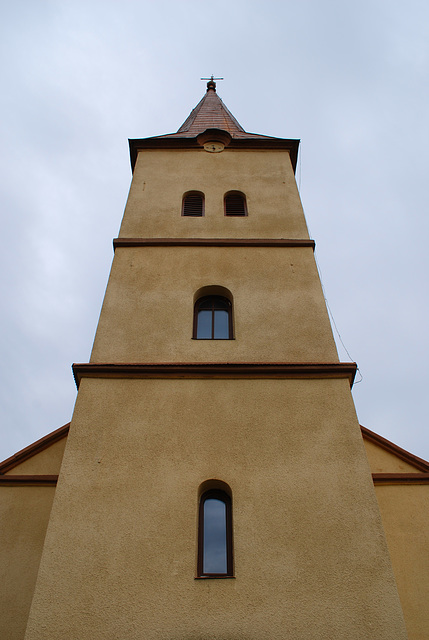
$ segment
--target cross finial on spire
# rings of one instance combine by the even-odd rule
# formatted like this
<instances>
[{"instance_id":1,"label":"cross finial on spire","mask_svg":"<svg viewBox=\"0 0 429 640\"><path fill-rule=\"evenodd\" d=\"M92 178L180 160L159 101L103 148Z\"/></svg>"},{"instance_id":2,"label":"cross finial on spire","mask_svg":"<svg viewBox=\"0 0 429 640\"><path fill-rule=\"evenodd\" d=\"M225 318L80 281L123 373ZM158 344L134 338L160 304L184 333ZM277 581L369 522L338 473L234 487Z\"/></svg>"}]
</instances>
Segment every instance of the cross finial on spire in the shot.
<instances>
[{"instance_id":1,"label":"cross finial on spire","mask_svg":"<svg viewBox=\"0 0 429 640\"><path fill-rule=\"evenodd\" d=\"M215 91L216 91L216 84L215 80L222 80L225 78L217 77L215 78L213 74L212 74L210 78L201 78L201 80L208 80L207 85L207 90L208 92L211 88L212 89Z\"/></svg>"}]
</instances>

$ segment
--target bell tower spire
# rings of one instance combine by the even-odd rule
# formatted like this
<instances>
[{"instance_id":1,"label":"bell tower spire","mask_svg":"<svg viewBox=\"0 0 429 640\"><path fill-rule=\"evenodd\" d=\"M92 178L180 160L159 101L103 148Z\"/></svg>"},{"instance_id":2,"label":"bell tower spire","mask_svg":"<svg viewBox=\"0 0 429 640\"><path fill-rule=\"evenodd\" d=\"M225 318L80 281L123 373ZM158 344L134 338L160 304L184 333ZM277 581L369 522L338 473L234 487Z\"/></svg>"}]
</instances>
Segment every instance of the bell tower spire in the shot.
<instances>
[{"instance_id":1,"label":"bell tower spire","mask_svg":"<svg viewBox=\"0 0 429 640\"><path fill-rule=\"evenodd\" d=\"M219 98L213 77L209 78L205 95L176 133L130 141L133 176L90 360L73 366L78 395L46 537L25 640L144 638L206 638L370 640L405 640L407 636L376 499L351 394L356 365L339 361L294 174L298 141L247 133Z\"/></svg>"}]
</instances>

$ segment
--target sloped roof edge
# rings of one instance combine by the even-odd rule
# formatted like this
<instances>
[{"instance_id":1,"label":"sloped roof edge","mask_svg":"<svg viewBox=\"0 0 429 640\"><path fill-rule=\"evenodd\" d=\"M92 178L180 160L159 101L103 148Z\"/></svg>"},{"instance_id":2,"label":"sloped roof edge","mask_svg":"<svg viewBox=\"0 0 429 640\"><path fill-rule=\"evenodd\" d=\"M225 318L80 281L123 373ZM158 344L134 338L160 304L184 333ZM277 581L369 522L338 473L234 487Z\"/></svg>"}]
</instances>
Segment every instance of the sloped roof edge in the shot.
<instances>
[{"instance_id":1,"label":"sloped roof edge","mask_svg":"<svg viewBox=\"0 0 429 640\"><path fill-rule=\"evenodd\" d=\"M55 430L23 449L19 451L0 463L0 474L4 474L25 461L67 436L70 426L70 422Z\"/></svg>"},{"instance_id":2,"label":"sloped roof edge","mask_svg":"<svg viewBox=\"0 0 429 640\"><path fill-rule=\"evenodd\" d=\"M365 427L361 425L361 430L363 438L379 446L388 452L398 457L404 461L414 466L422 472L429 473L429 462L411 453Z\"/></svg>"}]
</instances>

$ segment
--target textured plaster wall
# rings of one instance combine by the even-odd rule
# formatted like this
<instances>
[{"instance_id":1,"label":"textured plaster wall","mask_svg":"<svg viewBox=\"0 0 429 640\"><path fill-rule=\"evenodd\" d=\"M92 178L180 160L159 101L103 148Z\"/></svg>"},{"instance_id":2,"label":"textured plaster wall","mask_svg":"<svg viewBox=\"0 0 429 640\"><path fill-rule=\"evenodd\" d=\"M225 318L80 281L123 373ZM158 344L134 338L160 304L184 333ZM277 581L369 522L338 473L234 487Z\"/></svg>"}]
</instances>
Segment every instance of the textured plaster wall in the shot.
<instances>
[{"instance_id":1,"label":"textured plaster wall","mask_svg":"<svg viewBox=\"0 0 429 640\"><path fill-rule=\"evenodd\" d=\"M242 361L284 361L311 362L338 361L337 353L311 248L136 247L117 249L95 339L91 360L95 362ZM194 294L203 286L220 285L229 289L233 296L234 340L220 341L192 340Z\"/></svg>"},{"instance_id":2,"label":"textured plaster wall","mask_svg":"<svg viewBox=\"0 0 429 640\"><path fill-rule=\"evenodd\" d=\"M308 233L288 151L258 150L239 151L227 149L221 153L213 154L200 150L175 150L146 150L139 153L128 200L120 232L120 237L182 237L257 238L308 238ZM244 218L224 217L223 195L229 190L236 190L246 193L248 216ZM182 195L191 190L202 191L205 195L205 216L201 218L181 217Z\"/></svg>"},{"instance_id":3,"label":"textured plaster wall","mask_svg":"<svg viewBox=\"0 0 429 640\"><path fill-rule=\"evenodd\" d=\"M23 640L35 584L47 526L55 490L53 487L15 486L17 487L1 486L0 492L0 638L7 640Z\"/></svg>"},{"instance_id":4,"label":"textured plaster wall","mask_svg":"<svg viewBox=\"0 0 429 640\"><path fill-rule=\"evenodd\" d=\"M6 640L23 640L28 616L30 608L46 531L56 487L27 486L0 486L0 638ZM55 475L59 473L66 442L66 437L12 468L6 475Z\"/></svg>"},{"instance_id":5,"label":"textured plaster wall","mask_svg":"<svg viewBox=\"0 0 429 640\"><path fill-rule=\"evenodd\" d=\"M117 248L91 357L92 362L195 361L337 361L337 354L311 248L136 247ZM120 237L263 238L309 239L288 151L227 150L213 155L202 150L147 150L139 153L120 233ZM234 341L192 341L193 307L196 290L212 285L220 285L230 290L234 303ZM228 190L239 190L246 194L249 216L236 218L224 217L223 198ZM181 216L182 195L191 189L205 192L205 215L201 219Z\"/></svg>"},{"instance_id":6,"label":"textured plaster wall","mask_svg":"<svg viewBox=\"0 0 429 640\"><path fill-rule=\"evenodd\" d=\"M376 444L364 438L364 445L369 461L372 473L379 473L383 472L388 473L413 473L421 471L414 466Z\"/></svg>"},{"instance_id":7,"label":"textured plaster wall","mask_svg":"<svg viewBox=\"0 0 429 640\"><path fill-rule=\"evenodd\" d=\"M101 639L153 640L209 638L323 640L392 640L406 637L372 484L347 380L118 380L86 379L82 380L44 550L26 640ZM212 477L228 483L233 493L235 579L195 580L198 486Z\"/></svg>"},{"instance_id":8,"label":"textured plaster wall","mask_svg":"<svg viewBox=\"0 0 429 640\"><path fill-rule=\"evenodd\" d=\"M429 636L429 558L428 554L429 540L429 484L413 485L405 484L376 485L375 491L381 514L408 633L410 640L427 640ZM372 473L419 473L420 470L377 445L364 440L365 446Z\"/></svg>"},{"instance_id":9,"label":"textured plaster wall","mask_svg":"<svg viewBox=\"0 0 429 640\"><path fill-rule=\"evenodd\" d=\"M429 538L429 485L382 485L376 487L376 495L379 504L394 572L408 632L409 640L427 640L429 636L429 558L428 554Z\"/></svg>"},{"instance_id":10,"label":"textured plaster wall","mask_svg":"<svg viewBox=\"0 0 429 640\"><path fill-rule=\"evenodd\" d=\"M195 361L338 361L337 355L311 248L233 247L137 247L117 249L115 255L91 358L93 362ZM121 237L269 238L309 239L288 151L274 150L227 150L213 155L202 150L145 150L139 154L120 233ZM212 285L223 286L230 290L234 304L234 341L192 341L193 307L196 290ZM189 218L181 215L182 195L191 189L205 192L205 217ZM228 190L239 190L247 195L248 217L224 217L223 198Z\"/></svg>"}]
</instances>

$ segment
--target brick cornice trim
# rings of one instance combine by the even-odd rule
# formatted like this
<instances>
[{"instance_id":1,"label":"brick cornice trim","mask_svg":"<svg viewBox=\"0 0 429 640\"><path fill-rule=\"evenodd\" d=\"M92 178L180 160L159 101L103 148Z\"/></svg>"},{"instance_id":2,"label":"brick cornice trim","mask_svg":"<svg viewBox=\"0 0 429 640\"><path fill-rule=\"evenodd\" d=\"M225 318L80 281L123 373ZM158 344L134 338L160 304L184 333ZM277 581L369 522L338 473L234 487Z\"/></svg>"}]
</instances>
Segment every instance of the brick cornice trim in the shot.
<instances>
[{"instance_id":1,"label":"brick cornice trim","mask_svg":"<svg viewBox=\"0 0 429 640\"><path fill-rule=\"evenodd\" d=\"M373 473L372 476L374 485L404 485L429 484L429 473Z\"/></svg>"},{"instance_id":2,"label":"brick cornice trim","mask_svg":"<svg viewBox=\"0 0 429 640\"><path fill-rule=\"evenodd\" d=\"M82 378L86 377L97 378L217 378L231 379L246 378L254 379L273 378L348 378L351 387L356 373L357 363L256 363L81 363L72 365L73 374L78 388Z\"/></svg>"},{"instance_id":3,"label":"brick cornice trim","mask_svg":"<svg viewBox=\"0 0 429 640\"><path fill-rule=\"evenodd\" d=\"M211 238L114 238L113 243L114 249L126 247L180 246L197 247L286 247L292 248L303 247L315 248L315 241L310 239L251 239Z\"/></svg>"},{"instance_id":4,"label":"brick cornice trim","mask_svg":"<svg viewBox=\"0 0 429 640\"><path fill-rule=\"evenodd\" d=\"M58 475L4 475L0 474L0 486L56 486L58 479Z\"/></svg>"}]
</instances>

